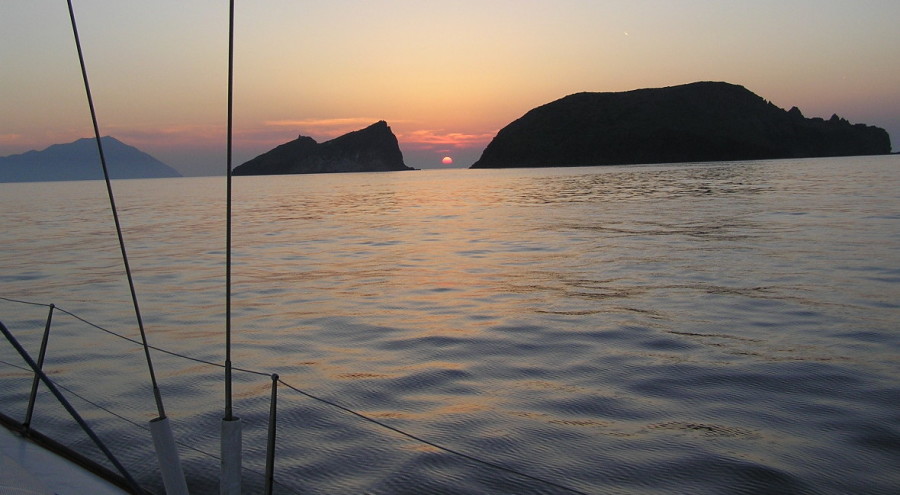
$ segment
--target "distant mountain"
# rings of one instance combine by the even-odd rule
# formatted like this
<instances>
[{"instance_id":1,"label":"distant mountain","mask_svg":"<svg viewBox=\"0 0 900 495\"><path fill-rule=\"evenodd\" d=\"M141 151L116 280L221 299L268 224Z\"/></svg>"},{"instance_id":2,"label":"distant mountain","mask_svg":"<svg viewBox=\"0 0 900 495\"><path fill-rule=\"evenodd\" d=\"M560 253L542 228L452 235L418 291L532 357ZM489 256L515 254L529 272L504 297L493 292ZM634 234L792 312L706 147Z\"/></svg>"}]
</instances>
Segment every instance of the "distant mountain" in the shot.
<instances>
[{"instance_id":1,"label":"distant mountain","mask_svg":"<svg viewBox=\"0 0 900 495\"><path fill-rule=\"evenodd\" d=\"M95 138L83 138L70 143L53 145L41 151L30 151L22 154L0 157L0 182L62 181L104 179ZM110 136L100 138L103 144L104 153L111 178L116 179L176 177L182 176L176 170L149 155Z\"/></svg>"},{"instance_id":2,"label":"distant mountain","mask_svg":"<svg viewBox=\"0 0 900 495\"><path fill-rule=\"evenodd\" d=\"M534 109L499 131L472 168L537 167L686 162L886 154L891 152L890 137L884 129L859 124L853 125L836 115L826 121L820 118L806 119L796 107L787 112L741 86L720 82L698 82L679 86L614 93L577 93Z\"/></svg>"},{"instance_id":3,"label":"distant mountain","mask_svg":"<svg viewBox=\"0 0 900 495\"><path fill-rule=\"evenodd\" d=\"M366 128L352 132L322 143L318 143L310 137L300 135L297 139L281 145L233 169L233 175L263 175L391 171L414 170L404 164L402 155L397 139L385 121L380 121Z\"/></svg>"}]
</instances>

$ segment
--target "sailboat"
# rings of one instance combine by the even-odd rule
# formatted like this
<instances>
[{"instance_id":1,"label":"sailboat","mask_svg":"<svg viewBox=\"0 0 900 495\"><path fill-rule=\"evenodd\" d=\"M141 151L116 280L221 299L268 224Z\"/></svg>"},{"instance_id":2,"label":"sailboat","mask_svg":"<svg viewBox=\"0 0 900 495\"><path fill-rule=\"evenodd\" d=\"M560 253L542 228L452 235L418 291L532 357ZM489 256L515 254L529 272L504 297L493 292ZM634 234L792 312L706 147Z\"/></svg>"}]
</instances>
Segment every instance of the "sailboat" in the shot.
<instances>
[{"instance_id":1,"label":"sailboat","mask_svg":"<svg viewBox=\"0 0 900 495\"><path fill-rule=\"evenodd\" d=\"M317 401L343 414L348 414L429 448L453 455L467 462L571 493L582 493L562 485L448 448L406 432L334 402L314 396L282 380L277 374L233 368L231 361L231 237L232 155L231 151L233 92L234 0L230 2L229 36L227 173L226 192L227 201L224 363L212 362L164 350L150 344L150 335L145 331L112 188L104 157L101 135L92 99L87 68L80 44L72 0L67 2L100 158L100 165L104 170L108 195L141 339L134 339L109 330L53 303L0 297L5 302L45 313L39 345L23 345L19 330L0 323L4 340L22 360L14 364L12 373L1 377L5 382L13 382L10 401L4 400L0 421L5 427L0 433L0 488L4 493L73 494L165 493L172 495L188 494L190 485L200 486L205 494L210 486L191 479L197 473L182 468L180 454L190 447L190 440L176 441L164 405L151 355L162 355L222 370L225 389L219 436L221 448L218 457L218 490L222 495L237 495L249 486L269 494L275 491L275 454L279 385L300 396ZM154 417L145 424L135 424L136 429L148 431L150 435L140 434L144 442L109 448L108 440L95 432L90 423L119 415L77 394L42 369L50 340L60 331L56 321L61 315L91 330L105 333L108 338L142 350L155 408ZM266 421L265 463L263 469L248 469L243 460L243 424L233 405L232 376L235 370L271 381ZM42 432L41 408L64 409L67 423L61 430L80 437L78 441L54 438ZM248 483L243 475L250 471L263 482ZM6 404L21 404L22 410L6 411ZM142 468L139 476L132 473L135 467ZM53 406L43 403L52 395ZM148 467L152 456L156 467Z\"/></svg>"},{"instance_id":2,"label":"sailboat","mask_svg":"<svg viewBox=\"0 0 900 495\"><path fill-rule=\"evenodd\" d=\"M10 490L23 490L34 493L49 492L22 464L52 466L51 472L70 472L71 465L52 456L35 455L32 443L51 448L62 456L77 461L82 466L125 487L132 493L140 493L144 491L42 369L51 327L54 306L51 304L39 357L35 360L24 348L6 326L0 323L0 331L34 373L33 383L25 420L20 423L4 415L3 422L22 437L12 441L15 450L22 452L17 461L7 456L3 456ZM68 0L68 8L99 155L120 247L148 369L158 416L148 423L166 493L172 495L188 495L188 490L169 420L166 415L153 364L116 205L105 156L72 1ZM227 284L226 305L226 406L222 426L221 494L239 494L241 490L241 421L232 413L232 386L230 321L231 317L231 213L232 125L234 0L230 4L229 33L227 178L228 210L226 273ZM32 429L31 424L38 387L42 383L47 388L102 452L116 469L116 474L111 473ZM102 493L105 486L99 478L84 476L81 482L88 485L77 488L79 493ZM59 493L55 486L51 492ZM271 493L271 483L266 491Z\"/></svg>"}]
</instances>

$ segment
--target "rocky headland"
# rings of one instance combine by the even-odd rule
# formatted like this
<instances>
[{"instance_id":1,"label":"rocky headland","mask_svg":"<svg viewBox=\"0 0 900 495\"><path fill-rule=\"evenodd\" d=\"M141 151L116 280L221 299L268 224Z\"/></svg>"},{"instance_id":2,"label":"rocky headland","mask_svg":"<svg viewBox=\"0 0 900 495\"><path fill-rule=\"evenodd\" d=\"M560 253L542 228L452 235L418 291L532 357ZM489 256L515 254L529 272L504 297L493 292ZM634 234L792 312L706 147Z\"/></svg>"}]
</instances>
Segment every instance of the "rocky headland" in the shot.
<instances>
[{"instance_id":1,"label":"rocky headland","mask_svg":"<svg viewBox=\"0 0 900 495\"><path fill-rule=\"evenodd\" d=\"M233 175L265 175L391 171L415 170L404 164L402 155L397 139L385 121L380 121L370 126L318 144L313 138L301 135L297 139L281 145L234 168Z\"/></svg>"},{"instance_id":2,"label":"rocky headland","mask_svg":"<svg viewBox=\"0 0 900 495\"><path fill-rule=\"evenodd\" d=\"M103 179L103 175L97 145L95 138L83 138L70 143L53 145L41 151L32 150L21 154L0 157L0 182L27 182L50 181L87 180ZM110 136L101 137L110 178L117 179L179 177L180 173L173 168L142 151Z\"/></svg>"},{"instance_id":3,"label":"rocky headland","mask_svg":"<svg viewBox=\"0 0 900 495\"><path fill-rule=\"evenodd\" d=\"M699 82L680 86L619 92L573 94L534 109L499 131L472 168L575 166L794 158L886 154L891 152L890 137L884 129L850 122L835 115L828 120L804 117L797 107L785 111L741 86L720 82Z\"/></svg>"}]
</instances>

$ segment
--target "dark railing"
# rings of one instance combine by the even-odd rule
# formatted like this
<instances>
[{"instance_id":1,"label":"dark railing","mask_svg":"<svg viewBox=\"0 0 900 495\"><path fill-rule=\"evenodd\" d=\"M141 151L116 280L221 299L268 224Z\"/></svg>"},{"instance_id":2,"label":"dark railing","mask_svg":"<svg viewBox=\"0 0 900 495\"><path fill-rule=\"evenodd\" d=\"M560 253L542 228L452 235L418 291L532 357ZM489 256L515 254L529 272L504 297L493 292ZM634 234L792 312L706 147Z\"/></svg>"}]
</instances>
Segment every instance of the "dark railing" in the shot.
<instances>
[{"instance_id":1,"label":"dark railing","mask_svg":"<svg viewBox=\"0 0 900 495\"><path fill-rule=\"evenodd\" d=\"M49 309L39 353L37 364L38 369L42 370L48 342L53 313L56 305L50 304ZM36 372L33 381L25 418L23 424L26 430L29 428L32 419L40 378Z\"/></svg>"},{"instance_id":2,"label":"dark railing","mask_svg":"<svg viewBox=\"0 0 900 495\"><path fill-rule=\"evenodd\" d=\"M54 312L58 308L53 304L48 305L0 297L8 302L47 307L48 311L41 340L39 353L36 361L22 345L13 333L0 320L0 332L26 365L33 373L33 377L23 421L20 422L0 410L0 421L4 426L74 462L129 491L142 494L150 493L139 485L123 464L110 450L84 419L55 383L42 371L47 352ZM114 472L32 427L40 383L43 383L60 404L103 454L109 463L116 467ZM274 488L275 450L278 374L271 374L271 394L268 419L265 473L264 485L266 494L272 494ZM136 344L142 343L120 335L93 324L65 310L60 310L89 325ZM214 363L192 358L153 347L153 349L171 355L215 366L222 366ZM262 375L263 373L239 369L237 370Z\"/></svg>"},{"instance_id":3,"label":"dark railing","mask_svg":"<svg viewBox=\"0 0 900 495\"><path fill-rule=\"evenodd\" d=\"M126 418L88 399L65 387L54 383L42 370L50 335L51 323L56 312L75 318L82 323L135 345L142 345L141 341L124 336L95 324L57 306L11 299L0 296L2 301L49 308L44 327L38 360L34 361L12 333L1 323L2 333L27 365L26 368L0 360L0 364L5 364L34 373L25 413L25 420L20 423L8 416L6 411L0 411L0 422L43 444L63 450L63 455L69 457L115 483L135 493L161 493L162 487L158 480L159 473L146 470L153 469L145 464L129 464L131 469L144 469L144 475L139 480L152 488L141 487L101 441L62 393L61 388L108 414L124 420L139 428L147 429L137 422ZM285 486L287 493L296 490L296 486L290 487L279 484L275 477L276 461L276 421L278 405L278 384L282 385L296 396L312 400L398 435L480 466L524 480L571 493L585 493L560 484L521 472L476 456L448 448L370 417L337 403L309 393L281 379L279 375L235 367L236 371L259 378L267 377L272 381L268 409L264 473L245 466L241 470L262 480L251 483L257 492L272 494L276 485ZM95 460L91 460L56 442L34 428L35 405L38 386L42 381L45 385L104 454L120 474L115 473ZM222 368L222 364L188 356L149 345L152 350L180 359L211 366ZM212 458L219 457L189 444L180 442L178 446ZM188 479L189 483L202 488L199 492L209 490L216 480L202 481ZM192 474L197 478L206 478L207 472L199 473L195 470ZM127 449L143 448L130 442ZM146 458L145 451L132 457ZM7 408L8 402L3 400L3 409Z\"/></svg>"},{"instance_id":4,"label":"dark railing","mask_svg":"<svg viewBox=\"0 0 900 495\"><path fill-rule=\"evenodd\" d=\"M126 469L112 453L51 380L47 376L39 365L22 346L2 322L0 322L0 330L7 340L34 372L35 376L35 383L39 380L43 383L81 428L116 468L130 489L135 493L144 492ZM27 419L24 425L24 435L31 429L29 423L31 419L37 388L36 384L32 387L32 392L27 413ZM40 361L42 362L46 348L47 336L49 332L49 319L42 343ZM51 316L53 307L51 305Z\"/></svg>"}]
</instances>

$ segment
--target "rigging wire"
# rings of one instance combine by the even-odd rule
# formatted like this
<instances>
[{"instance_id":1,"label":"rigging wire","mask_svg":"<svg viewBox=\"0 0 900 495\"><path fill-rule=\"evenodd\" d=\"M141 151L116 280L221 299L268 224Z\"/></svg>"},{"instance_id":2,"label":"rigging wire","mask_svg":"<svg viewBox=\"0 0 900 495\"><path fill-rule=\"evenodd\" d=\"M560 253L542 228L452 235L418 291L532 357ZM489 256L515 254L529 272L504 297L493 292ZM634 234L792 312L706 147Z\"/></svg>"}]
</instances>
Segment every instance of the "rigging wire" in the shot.
<instances>
[{"instance_id":1,"label":"rigging wire","mask_svg":"<svg viewBox=\"0 0 900 495\"><path fill-rule=\"evenodd\" d=\"M226 264L226 345L225 368L225 420L229 421L233 420L232 401L232 374L231 351L231 298L232 292L231 288L232 254L232 163L233 119L233 64L234 42L234 0L231 0L229 8L228 74L227 99L227 137L226 146L227 150L226 167Z\"/></svg>"},{"instance_id":2,"label":"rigging wire","mask_svg":"<svg viewBox=\"0 0 900 495\"><path fill-rule=\"evenodd\" d=\"M130 267L121 226L117 211L109 173L105 157L86 67L77 26L72 0L67 0L71 23L80 65L98 151L118 239L136 318L138 325L151 380L153 392L160 419L166 418L164 407L153 367L134 283Z\"/></svg>"}]
</instances>

